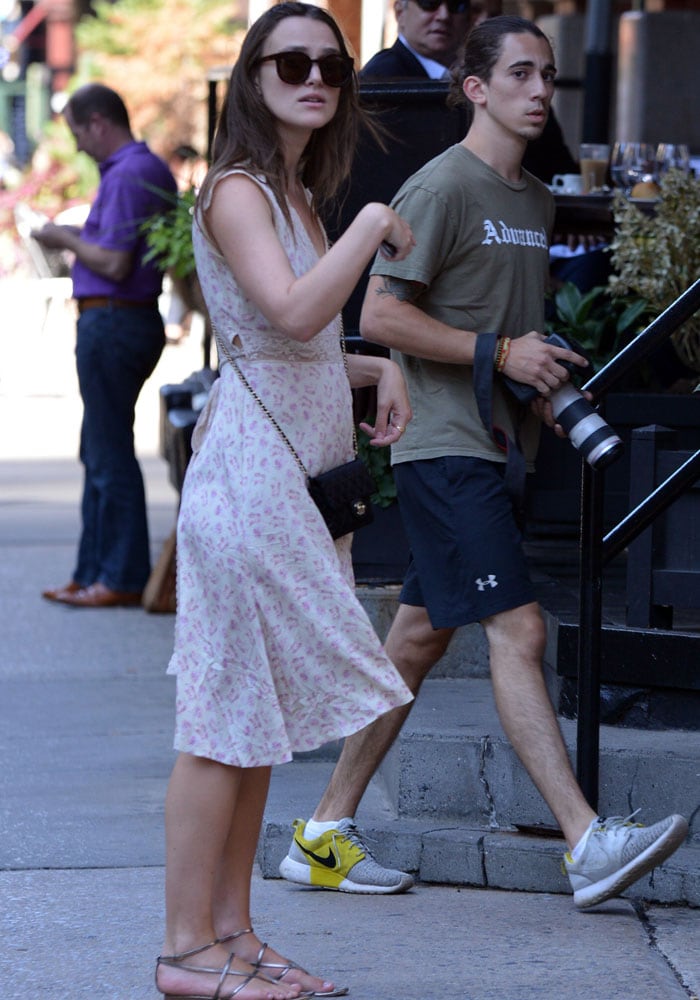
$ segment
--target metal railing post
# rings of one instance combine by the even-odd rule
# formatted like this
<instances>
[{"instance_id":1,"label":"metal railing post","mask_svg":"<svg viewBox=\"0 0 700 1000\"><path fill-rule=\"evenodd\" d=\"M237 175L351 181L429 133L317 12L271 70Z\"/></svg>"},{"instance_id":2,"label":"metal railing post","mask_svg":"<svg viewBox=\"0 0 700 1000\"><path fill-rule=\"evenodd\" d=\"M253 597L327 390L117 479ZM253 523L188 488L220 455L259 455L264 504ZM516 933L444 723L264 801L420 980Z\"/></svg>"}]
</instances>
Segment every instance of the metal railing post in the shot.
<instances>
[{"instance_id":1,"label":"metal railing post","mask_svg":"<svg viewBox=\"0 0 700 1000\"><path fill-rule=\"evenodd\" d=\"M577 778L584 795L593 809L598 807L601 652L602 612L602 542L604 473L595 471L584 460L582 475L581 500L580 573L580 609L578 634L577 723Z\"/></svg>"}]
</instances>

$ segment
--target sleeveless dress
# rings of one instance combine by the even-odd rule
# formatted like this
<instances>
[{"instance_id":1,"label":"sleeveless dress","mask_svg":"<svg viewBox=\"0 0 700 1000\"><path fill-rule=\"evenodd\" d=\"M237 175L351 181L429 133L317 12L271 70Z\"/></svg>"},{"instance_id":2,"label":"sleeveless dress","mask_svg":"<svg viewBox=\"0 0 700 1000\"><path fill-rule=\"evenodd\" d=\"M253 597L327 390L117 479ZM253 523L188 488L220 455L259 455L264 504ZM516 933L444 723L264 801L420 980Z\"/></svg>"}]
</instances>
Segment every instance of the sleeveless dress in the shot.
<instances>
[{"instance_id":1,"label":"sleeveless dress","mask_svg":"<svg viewBox=\"0 0 700 1000\"><path fill-rule=\"evenodd\" d=\"M286 762L297 751L306 751L353 733L413 697L385 653L354 591L349 535L334 542L307 490L305 477L279 434L233 368L221 358L221 371L193 434L193 454L185 479L178 522L177 609L174 652L167 671L178 676L175 749L235 766L250 767ZM311 476L352 459L352 399L340 345L339 317L307 343L299 343L277 332L237 285L224 259L194 221L193 238L198 274L212 322L258 394L284 430ZM234 170L254 179L270 201L277 232L297 277L309 270L319 258L298 215L290 208L294 224L291 229L266 183L243 170Z\"/></svg>"}]
</instances>

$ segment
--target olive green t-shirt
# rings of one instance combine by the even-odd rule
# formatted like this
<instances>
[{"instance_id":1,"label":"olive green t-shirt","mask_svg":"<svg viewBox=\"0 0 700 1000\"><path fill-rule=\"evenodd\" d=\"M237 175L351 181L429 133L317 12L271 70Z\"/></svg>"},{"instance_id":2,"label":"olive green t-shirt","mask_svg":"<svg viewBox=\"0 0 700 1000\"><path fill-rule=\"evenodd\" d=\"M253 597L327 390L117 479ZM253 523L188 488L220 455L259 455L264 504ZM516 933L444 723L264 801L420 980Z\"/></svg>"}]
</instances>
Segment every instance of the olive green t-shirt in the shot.
<instances>
[{"instance_id":1,"label":"olive green t-shirt","mask_svg":"<svg viewBox=\"0 0 700 1000\"><path fill-rule=\"evenodd\" d=\"M494 332L514 338L544 327L544 301L549 264L548 245L555 210L552 196L543 184L524 170L518 183L508 182L463 146L454 145L421 168L400 189L391 205L411 225L417 245L406 259L395 263L377 256L371 272L417 282L426 287L414 304L432 317L455 328L483 333ZM504 462L505 458L481 422L473 389L472 367L428 361L395 350L391 355L400 364L407 382L414 415L399 443L392 448L393 463L452 455L466 455ZM530 466L537 447L539 423L528 408L519 407L496 375L493 396L494 423L519 441Z\"/></svg>"}]
</instances>

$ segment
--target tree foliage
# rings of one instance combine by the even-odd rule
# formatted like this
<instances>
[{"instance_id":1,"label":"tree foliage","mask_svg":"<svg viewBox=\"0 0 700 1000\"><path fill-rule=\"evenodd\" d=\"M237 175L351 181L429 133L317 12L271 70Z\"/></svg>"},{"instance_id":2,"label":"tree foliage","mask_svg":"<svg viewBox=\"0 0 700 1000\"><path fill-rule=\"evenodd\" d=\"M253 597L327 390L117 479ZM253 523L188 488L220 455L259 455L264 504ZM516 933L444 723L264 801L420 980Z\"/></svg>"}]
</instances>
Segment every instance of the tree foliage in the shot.
<instances>
[{"instance_id":1,"label":"tree foliage","mask_svg":"<svg viewBox=\"0 0 700 1000\"><path fill-rule=\"evenodd\" d=\"M82 18L76 29L78 71L74 82L76 86L91 81L100 81L118 91L127 103L134 133L148 142L156 152L166 157L178 144L188 143L205 152L207 136L207 75L211 70L232 65L237 57L246 27L245 20L235 0L122 0L117 4L96 0L93 15Z\"/></svg>"}]
</instances>

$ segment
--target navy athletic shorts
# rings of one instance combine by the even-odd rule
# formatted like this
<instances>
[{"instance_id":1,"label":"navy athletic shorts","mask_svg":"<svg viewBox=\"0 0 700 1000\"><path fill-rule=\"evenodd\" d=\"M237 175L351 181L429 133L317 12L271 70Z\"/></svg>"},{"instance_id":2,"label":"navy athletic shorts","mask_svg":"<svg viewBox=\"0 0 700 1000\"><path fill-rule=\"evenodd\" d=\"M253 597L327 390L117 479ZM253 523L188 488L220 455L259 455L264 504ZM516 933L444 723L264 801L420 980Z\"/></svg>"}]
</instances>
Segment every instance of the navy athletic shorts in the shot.
<instances>
[{"instance_id":1,"label":"navy athletic shorts","mask_svg":"<svg viewBox=\"0 0 700 1000\"><path fill-rule=\"evenodd\" d=\"M473 457L448 456L396 464L394 470L402 519L411 550L411 556L400 598L400 603L426 608L433 628L452 628L486 619L491 616L536 601L522 545L522 537L514 517L511 501L504 487L504 464Z\"/></svg>"}]
</instances>

